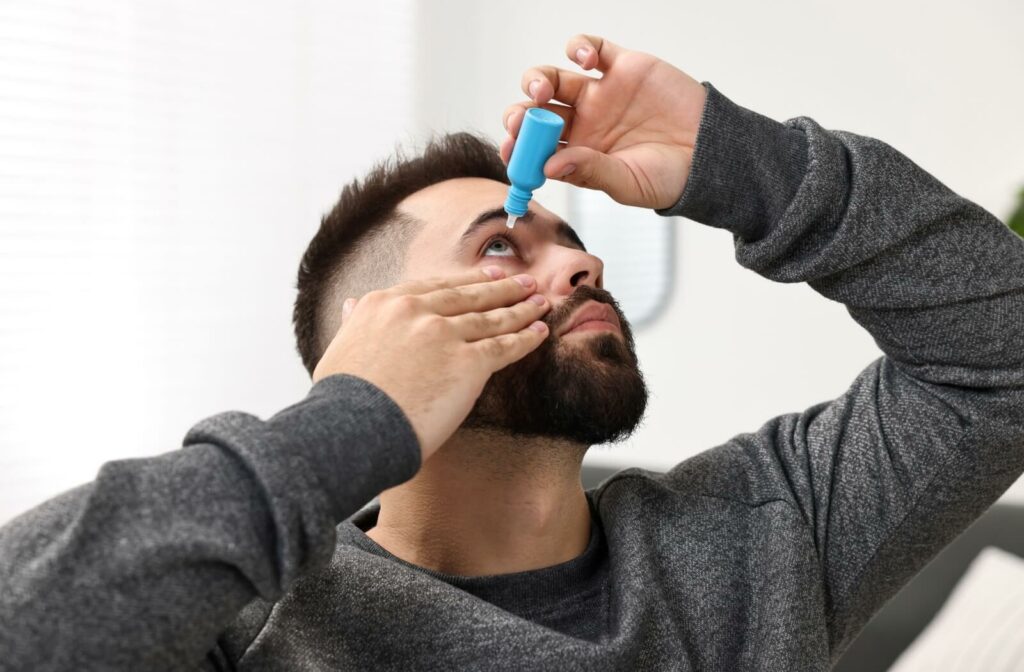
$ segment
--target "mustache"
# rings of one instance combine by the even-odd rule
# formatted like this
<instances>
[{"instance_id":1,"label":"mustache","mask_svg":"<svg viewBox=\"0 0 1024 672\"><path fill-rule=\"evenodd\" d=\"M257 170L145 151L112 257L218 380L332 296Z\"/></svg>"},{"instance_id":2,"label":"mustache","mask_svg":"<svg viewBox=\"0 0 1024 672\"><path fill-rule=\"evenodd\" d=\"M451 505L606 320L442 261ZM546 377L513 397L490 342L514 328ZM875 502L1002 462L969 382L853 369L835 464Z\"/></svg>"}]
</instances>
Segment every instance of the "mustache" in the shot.
<instances>
[{"instance_id":1,"label":"mustache","mask_svg":"<svg viewBox=\"0 0 1024 672\"><path fill-rule=\"evenodd\" d=\"M566 323L580 306L592 300L609 305L616 313L622 325L626 325L626 319L617 302L611 294L605 290L587 285L580 285L572 294L558 305L553 307L541 320L546 323L551 334L557 333L558 329Z\"/></svg>"}]
</instances>

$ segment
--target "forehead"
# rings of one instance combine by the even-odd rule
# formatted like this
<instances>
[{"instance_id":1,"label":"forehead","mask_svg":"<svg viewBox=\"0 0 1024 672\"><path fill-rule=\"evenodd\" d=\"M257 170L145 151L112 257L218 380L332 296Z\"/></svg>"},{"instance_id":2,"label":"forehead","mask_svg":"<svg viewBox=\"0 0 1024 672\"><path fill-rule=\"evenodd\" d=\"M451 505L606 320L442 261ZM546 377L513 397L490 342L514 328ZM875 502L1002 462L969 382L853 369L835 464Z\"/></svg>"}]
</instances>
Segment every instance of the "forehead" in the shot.
<instances>
[{"instance_id":1,"label":"forehead","mask_svg":"<svg viewBox=\"0 0 1024 672\"><path fill-rule=\"evenodd\" d=\"M412 194L399 203L398 209L427 223L417 237L435 239L450 239L461 234L465 227L482 212L502 206L507 195L508 186L500 182L483 178L468 177L446 180L432 185ZM556 222L561 219L534 200L530 204L530 208L539 218Z\"/></svg>"}]
</instances>

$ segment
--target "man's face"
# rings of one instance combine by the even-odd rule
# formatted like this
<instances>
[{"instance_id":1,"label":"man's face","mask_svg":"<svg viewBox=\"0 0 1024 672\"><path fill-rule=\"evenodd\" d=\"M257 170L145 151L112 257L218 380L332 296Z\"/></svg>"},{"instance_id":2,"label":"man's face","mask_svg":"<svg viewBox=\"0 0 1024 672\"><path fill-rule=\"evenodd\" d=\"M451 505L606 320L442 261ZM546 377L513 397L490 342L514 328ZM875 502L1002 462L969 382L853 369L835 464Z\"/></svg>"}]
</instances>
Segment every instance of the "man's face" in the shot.
<instances>
[{"instance_id":1,"label":"man's face","mask_svg":"<svg viewBox=\"0 0 1024 672\"><path fill-rule=\"evenodd\" d=\"M412 280L447 275L467 269L495 265L504 268L508 277L525 272L537 279L537 292L546 296L552 308L542 319L549 325L549 336L535 351L492 376L462 427L492 429L512 434L560 438L590 445L617 440L629 435L641 421L646 406L647 390L637 362L630 325L610 294L603 290L603 262L585 251L574 232L560 218L533 201L527 214L509 231L502 208L508 186L483 178L460 178L441 182L408 196L398 209L426 223L410 244L403 280ZM569 326L594 309L613 311L612 322L590 321L568 332Z\"/></svg>"}]
</instances>

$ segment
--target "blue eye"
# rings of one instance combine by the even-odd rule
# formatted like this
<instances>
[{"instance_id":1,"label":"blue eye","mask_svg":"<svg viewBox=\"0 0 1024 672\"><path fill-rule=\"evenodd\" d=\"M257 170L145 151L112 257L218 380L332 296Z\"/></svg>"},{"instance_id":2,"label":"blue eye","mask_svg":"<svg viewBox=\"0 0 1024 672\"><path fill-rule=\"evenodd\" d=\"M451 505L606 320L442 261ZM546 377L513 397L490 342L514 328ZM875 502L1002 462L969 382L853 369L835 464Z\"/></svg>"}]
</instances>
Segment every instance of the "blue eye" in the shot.
<instances>
[{"instance_id":1,"label":"blue eye","mask_svg":"<svg viewBox=\"0 0 1024 672\"><path fill-rule=\"evenodd\" d=\"M515 248L509 239L504 236L496 236L487 243L484 252L484 256L516 256ZM487 254L493 250L495 254ZM501 247L494 247L499 244Z\"/></svg>"}]
</instances>

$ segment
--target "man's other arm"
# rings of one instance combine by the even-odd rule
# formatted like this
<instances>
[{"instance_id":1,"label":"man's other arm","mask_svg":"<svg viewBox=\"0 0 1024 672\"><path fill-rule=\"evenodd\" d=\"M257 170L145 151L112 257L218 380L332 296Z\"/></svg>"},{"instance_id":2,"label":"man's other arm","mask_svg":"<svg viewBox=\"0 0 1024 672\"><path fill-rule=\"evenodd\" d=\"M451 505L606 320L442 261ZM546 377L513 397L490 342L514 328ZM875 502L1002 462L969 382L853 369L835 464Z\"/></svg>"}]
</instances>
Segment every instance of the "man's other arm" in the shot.
<instances>
[{"instance_id":1,"label":"man's other arm","mask_svg":"<svg viewBox=\"0 0 1024 672\"><path fill-rule=\"evenodd\" d=\"M689 180L678 203L659 214L679 215L733 232L738 262L763 276L779 282L806 282L824 297L844 303L852 317L871 334L886 355L871 363L840 398L773 419L754 433L740 435L718 450L744 466L753 497L784 498L804 517L821 561L833 658L837 658L861 627L906 581L987 508L1024 472L1024 242L987 211L949 190L928 173L884 142L842 131L828 131L806 116L780 123L738 106L705 82L708 91ZM684 463L666 475L670 483L694 467ZM729 476L723 470L719 485L726 489Z\"/></svg>"},{"instance_id":2,"label":"man's other arm","mask_svg":"<svg viewBox=\"0 0 1024 672\"><path fill-rule=\"evenodd\" d=\"M401 409L377 387L353 375L334 375L317 382L305 399L265 421L241 412L219 413L189 430L182 449L151 458L113 461L102 466L96 479L48 501L0 528L0 670L171 670L196 668L237 613L255 597L276 601L303 574L328 563L334 550L336 525L382 491L410 479L421 466L421 453L417 438Z\"/></svg>"}]
</instances>

